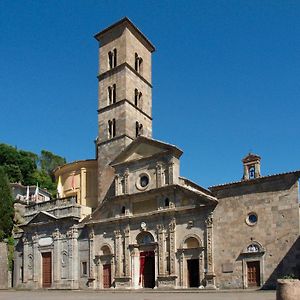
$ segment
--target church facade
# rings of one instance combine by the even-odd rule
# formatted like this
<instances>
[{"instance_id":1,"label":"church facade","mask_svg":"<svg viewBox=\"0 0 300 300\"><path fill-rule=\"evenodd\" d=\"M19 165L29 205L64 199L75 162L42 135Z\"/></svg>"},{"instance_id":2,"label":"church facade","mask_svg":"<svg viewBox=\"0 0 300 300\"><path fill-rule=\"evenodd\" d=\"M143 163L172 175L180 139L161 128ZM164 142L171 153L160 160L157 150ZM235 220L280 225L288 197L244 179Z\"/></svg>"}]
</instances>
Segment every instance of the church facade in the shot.
<instances>
[{"instance_id":1,"label":"church facade","mask_svg":"<svg viewBox=\"0 0 300 300\"><path fill-rule=\"evenodd\" d=\"M99 63L98 137L96 141L97 151L96 159L71 163L56 169L55 174L60 185L58 199L26 206L25 220L15 238L14 283L16 287L33 288L103 289L107 288L126 289L153 288L245 288L256 287L271 288L275 286L277 278L284 275L300 276L299 205L299 171L267 176L261 176L259 155L249 154L243 160L244 173L241 181L212 187L206 189L180 176L180 159L182 152L178 147L152 139L152 92L151 55L156 49L140 30L129 19L124 18L94 36L99 43Z\"/></svg>"}]
</instances>

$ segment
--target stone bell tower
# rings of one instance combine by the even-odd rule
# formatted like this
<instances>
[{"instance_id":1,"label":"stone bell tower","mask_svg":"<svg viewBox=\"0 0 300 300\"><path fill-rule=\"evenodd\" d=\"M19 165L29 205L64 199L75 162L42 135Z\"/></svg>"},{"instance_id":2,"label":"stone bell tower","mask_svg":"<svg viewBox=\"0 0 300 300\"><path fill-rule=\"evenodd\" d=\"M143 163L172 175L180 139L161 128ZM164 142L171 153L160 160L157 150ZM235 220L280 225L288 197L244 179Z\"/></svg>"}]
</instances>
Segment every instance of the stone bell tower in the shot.
<instances>
[{"instance_id":1,"label":"stone bell tower","mask_svg":"<svg viewBox=\"0 0 300 300\"><path fill-rule=\"evenodd\" d=\"M247 156L242 159L244 172L243 173L243 180L249 180L261 177L261 173L260 166L261 157L255 154L251 153L250 152Z\"/></svg>"},{"instance_id":2,"label":"stone bell tower","mask_svg":"<svg viewBox=\"0 0 300 300\"><path fill-rule=\"evenodd\" d=\"M97 149L98 171L98 201L102 202L105 197L109 195L109 190L114 178L114 171L108 164L133 141L137 136L142 135L151 138L152 134L152 103L151 54L156 50L151 43L143 34L129 19L125 17L116 23L96 34L95 37L99 43L99 51L98 100L98 128Z\"/></svg>"}]
</instances>

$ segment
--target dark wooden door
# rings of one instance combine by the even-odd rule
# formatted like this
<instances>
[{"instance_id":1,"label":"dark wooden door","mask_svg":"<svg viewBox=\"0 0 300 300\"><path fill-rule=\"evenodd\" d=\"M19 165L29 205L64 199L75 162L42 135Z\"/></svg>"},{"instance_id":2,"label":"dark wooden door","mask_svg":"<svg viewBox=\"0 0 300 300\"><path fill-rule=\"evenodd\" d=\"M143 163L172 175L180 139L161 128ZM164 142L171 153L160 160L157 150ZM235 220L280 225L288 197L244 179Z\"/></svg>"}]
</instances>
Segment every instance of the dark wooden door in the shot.
<instances>
[{"instance_id":1,"label":"dark wooden door","mask_svg":"<svg viewBox=\"0 0 300 300\"><path fill-rule=\"evenodd\" d=\"M253 287L260 286L260 265L259 261L254 261L250 262L247 262L247 273L248 287Z\"/></svg>"},{"instance_id":2,"label":"dark wooden door","mask_svg":"<svg viewBox=\"0 0 300 300\"><path fill-rule=\"evenodd\" d=\"M51 287L52 281L52 261L51 252L45 252L47 253L42 253L42 284L43 288L46 288Z\"/></svg>"},{"instance_id":3,"label":"dark wooden door","mask_svg":"<svg viewBox=\"0 0 300 300\"><path fill-rule=\"evenodd\" d=\"M189 259L191 260L187 260L188 274L189 287L199 287L199 260L197 259Z\"/></svg>"},{"instance_id":4,"label":"dark wooden door","mask_svg":"<svg viewBox=\"0 0 300 300\"><path fill-rule=\"evenodd\" d=\"M146 251L140 253L140 265L141 271L143 278L143 287L148 288L154 288L155 286L155 262L154 251Z\"/></svg>"},{"instance_id":5,"label":"dark wooden door","mask_svg":"<svg viewBox=\"0 0 300 300\"><path fill-rule=\"evenodd\" d=\"M107 265L103 265L103 288L110 288L111 286L111 264L105 264Z\"/></svg>"}]
</instances>

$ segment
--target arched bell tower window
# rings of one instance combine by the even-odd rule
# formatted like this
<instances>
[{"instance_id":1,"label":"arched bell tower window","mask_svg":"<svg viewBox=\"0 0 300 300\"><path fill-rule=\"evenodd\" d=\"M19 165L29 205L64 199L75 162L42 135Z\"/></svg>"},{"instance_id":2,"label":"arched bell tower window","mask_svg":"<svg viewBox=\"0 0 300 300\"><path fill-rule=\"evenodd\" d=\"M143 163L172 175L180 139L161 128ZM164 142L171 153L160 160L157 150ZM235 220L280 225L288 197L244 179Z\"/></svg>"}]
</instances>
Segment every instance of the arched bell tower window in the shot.
<instances>
[{"instance_id":1,"label":"arched bell tower window","mask_svg":"<svg viewBox=\"0 0 300 300\"><path fill-rule=\"evenodd\" d=\"M135 55L135 71L136 71L141 74L143 70L142 71L143 67L143 59L140 57L139 56L136 52Z\"/></svg>"},{"instance_id":2,"label":"arched bell tower window","mask_svg":"<svg viewBox=\"0 0 300 300\"><path fill-rule=\"evenodd\" d=\"M136 121L135 125L135 129L136 137L137 137L143 134L143 125L137 121Z\"/></svg>"},{"instance_id":3,"label":"arched bell tower window","mask_svg":"<svg viewBox=\"0 0 300 300\"><path fill-rule=\"evenodd\" d=\"M255 177L255 167L254 166L250 166L249 169L249 179L254 179Z\"/></svg>"},{"instance_id":4,"label":"arched bell tower window","mask_svg":"<svg viewBox=\"0 0 300 300\"><path fill-rule=\"evenodd\" d=\"M110 138L110 139L116 136L116 120L114 119L112 120L108 120L108 138Z\"/></svg>"},{"instance_id":5,"label":"arched bell tower window","mask_svg":"<svg viewBox=\"0 0 300 300\"><path fill-rule=\"evenodd\" d=\"M109 69L112 69L116 67L117 65L117 50L115 47L113 50L108 52L108 59Z\"/></svg>"}]
</instances>

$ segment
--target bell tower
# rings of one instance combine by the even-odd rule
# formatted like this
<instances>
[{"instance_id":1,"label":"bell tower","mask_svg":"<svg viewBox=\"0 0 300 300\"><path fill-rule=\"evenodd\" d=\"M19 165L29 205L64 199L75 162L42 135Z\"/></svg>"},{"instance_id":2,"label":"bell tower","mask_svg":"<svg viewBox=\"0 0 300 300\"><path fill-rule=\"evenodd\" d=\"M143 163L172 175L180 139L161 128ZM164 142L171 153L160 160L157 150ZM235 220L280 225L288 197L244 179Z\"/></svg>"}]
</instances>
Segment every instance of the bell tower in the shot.
<instances>
[{"instance_id":1,"label":"bell tower","mask_svg":"<svg viewBox=\"0 0 300 300\"><path fill-rule=\"evenodd\" d=\"M255 154L251 153L250 152L247 156L242 159L244 171L242 180L249 180L261 177L261 173L260 166L261 157Z\"/></svg>"},{"instance_id":2,"label":"bell tower","mask_svg":"<svg viewBox=\"0 0 300 300\"><path fill-rule=\"evenodd\" d=\"M102 202L105 196L109 195L109 189L112 184L114 177L114 171L108 164L133 141L137 136L141 135L152 138L152 101L151 56L155 49L151 43L143 34L129 19L125 17L119 21L100 32L94 36L99 43L99 63L98 88L98 134L97 143L98 177L98 201Z\"/></svg>"}]
</instances>

